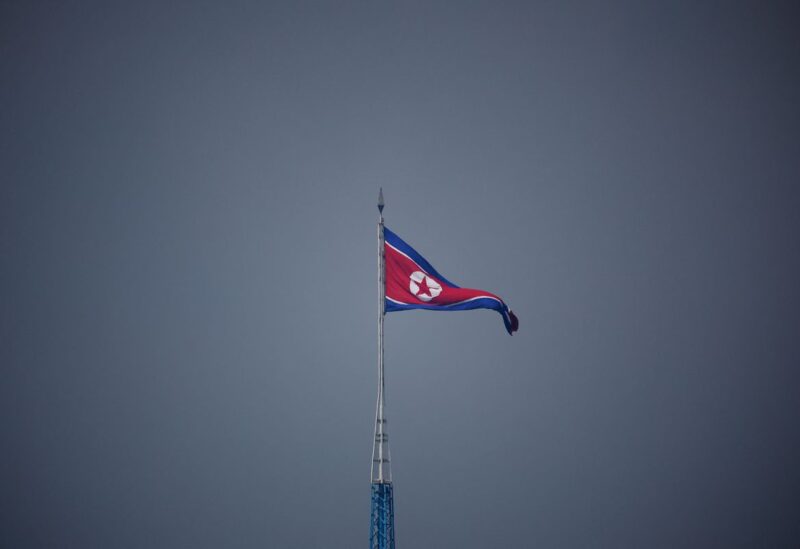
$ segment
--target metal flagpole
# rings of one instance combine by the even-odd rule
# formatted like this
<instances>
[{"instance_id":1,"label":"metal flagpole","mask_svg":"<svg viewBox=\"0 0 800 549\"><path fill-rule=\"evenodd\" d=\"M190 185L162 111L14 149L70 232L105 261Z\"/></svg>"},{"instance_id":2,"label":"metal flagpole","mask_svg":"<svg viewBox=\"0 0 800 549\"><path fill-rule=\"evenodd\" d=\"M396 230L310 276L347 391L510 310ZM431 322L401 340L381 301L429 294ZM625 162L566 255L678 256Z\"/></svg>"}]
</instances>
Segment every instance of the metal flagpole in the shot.
<instances>
[{"instance_id":1,"label":"metal flagpole","mask_svg":"<svg viewBox=\"0 0 800 549\"><path fill-rule=\"evenodd\" d=\"M385 205L381 188L378 200L379 217L378 228L378 243L379 307L378 326L379 382L376 409L375 434L372 456L371 477L371 504L370 549L395 549L393 491L390 458L386 425L384 393L385 389L384 372L384 344L385 290L385 262L383 209Z\"/></svg>"}]
</instances>

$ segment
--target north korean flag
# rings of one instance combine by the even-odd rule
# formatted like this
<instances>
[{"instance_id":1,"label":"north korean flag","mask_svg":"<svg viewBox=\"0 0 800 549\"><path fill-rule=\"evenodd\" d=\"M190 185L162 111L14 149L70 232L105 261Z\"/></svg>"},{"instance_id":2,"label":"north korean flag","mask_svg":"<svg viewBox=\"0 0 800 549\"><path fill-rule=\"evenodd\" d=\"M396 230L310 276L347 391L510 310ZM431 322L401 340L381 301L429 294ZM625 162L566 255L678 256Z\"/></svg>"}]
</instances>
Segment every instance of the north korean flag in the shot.
<instances>
[{"instance_id":1,"label":"north korean flag","mask_svg":"<svg viewBox=\"0 0 800 549\"><path fill-rule=\"evenodd\" d=\"M509 335L518 330L518 319L500 297L485 291L459 287L439 274L434 267L415 250L390 230L384 227L385 255L385 311L389 312L416 309L424 309L442 311L453 311L477 309L492 309L500 313Z\"/></svg>"}]
</instances>

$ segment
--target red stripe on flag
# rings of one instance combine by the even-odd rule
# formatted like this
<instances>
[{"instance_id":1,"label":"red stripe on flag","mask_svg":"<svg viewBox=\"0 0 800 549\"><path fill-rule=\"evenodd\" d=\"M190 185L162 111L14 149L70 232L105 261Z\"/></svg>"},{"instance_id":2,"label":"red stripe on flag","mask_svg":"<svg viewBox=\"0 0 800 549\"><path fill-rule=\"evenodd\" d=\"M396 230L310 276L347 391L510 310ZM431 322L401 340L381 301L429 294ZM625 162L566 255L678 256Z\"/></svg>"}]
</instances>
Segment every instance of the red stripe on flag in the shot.
<instances>
[{"instance_id":1,"label":"red stripe on flag","mask_svg":"<svg viewBox=\"0 0 800 549\"><path fill-rule=\"evenodd\" d=\"M497 296L485 291L466 288L456 288L447 285L437 278L426 273L428 277L441 287L441 293L428 301L420 299L411 290L411 276L415 271L426 272L408 257L395 249L387 243L385 247L386 281L386 296L392 300L411 305L449 305L473 299L484 298L494 299L502 303L501 299ZM419 293L425 295L432 295L423 291L423 287L420 287Z\"/></svg>"}]
</instances>

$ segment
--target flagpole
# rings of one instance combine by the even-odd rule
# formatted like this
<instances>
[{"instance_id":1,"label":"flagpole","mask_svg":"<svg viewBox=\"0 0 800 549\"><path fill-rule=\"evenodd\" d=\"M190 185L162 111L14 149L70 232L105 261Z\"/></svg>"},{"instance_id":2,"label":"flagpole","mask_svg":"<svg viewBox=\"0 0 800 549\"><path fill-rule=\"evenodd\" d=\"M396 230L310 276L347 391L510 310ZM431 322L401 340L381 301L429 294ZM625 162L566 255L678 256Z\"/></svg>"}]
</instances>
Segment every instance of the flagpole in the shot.
<instances>
[{"instance_id":1,"label":"flagpole","mask_svg":"<svg viewBox=\"0 0 800 549\"><path fill-rule=\"evenodd\" d=\"M378 200L379 217L378 224L378 273L379 289L378 326L379 382L376 409L375 433L372 456L371 481L370 549L395 549L393 488L390 457L385 413L384 342L385 294L386 275L385 270L384 223L383 214L384 202L381 188Z\"/></svg>"},{"instance_id":2,"label":"flagpole","mask_svg":"<svg viewBox=\"0 0 800 549\"><path fill-rule=\"evenodd\" d=\"M379 192L378 203L379 214L378 227L378 281L378 352L379 380L378 395L376 411L375 443L373 449L373 465L371 482L391 482L391 476L388 446L388 435L386 431L385 402L384 352L385 287L385 260L384 237L384 220L383 216L384 202L382 188Z\"/></svg>"}]
</instances>

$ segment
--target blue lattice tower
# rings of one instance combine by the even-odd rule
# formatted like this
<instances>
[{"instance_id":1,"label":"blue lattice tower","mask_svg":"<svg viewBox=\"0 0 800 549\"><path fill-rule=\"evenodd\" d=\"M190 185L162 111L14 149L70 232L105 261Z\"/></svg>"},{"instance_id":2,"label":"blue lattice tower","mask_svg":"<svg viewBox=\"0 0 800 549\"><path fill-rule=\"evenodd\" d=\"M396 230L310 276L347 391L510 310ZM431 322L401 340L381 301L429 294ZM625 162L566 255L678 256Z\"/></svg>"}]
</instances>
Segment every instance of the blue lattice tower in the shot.
<instances>
[{"instance_id":1,"label":"blue lattice tower","mask_svg":"<svg viewBox=\"0 0 800 549\"><path fill-rule=\"evenodd\" d=\"M393 486L389 481L388 483L373 483L371 486L371 514L370 537L370 549L395 549L394 528Z\"/></svg>"},{"instance_id":2,"label":"blue lattice tower","mask_svg":"<svg viewBox=\"0 0 800 549\"><path fill-rule=\"evenodd\" d=\"M395 541L393 491L391 471L391 465L386 425L384 391L385 393L384 372L383 330L385 311L385 270L383 218L382 212L384 207L383 196L381 190L378 202L379 215L378 232L379 254L378 258L379 284L379 312L378 333L379 374L378 395L376 406L375 433L372 456L371 477L371 510L370 533L370 549L395 549Z\"/></svg>"}]
</instances>

